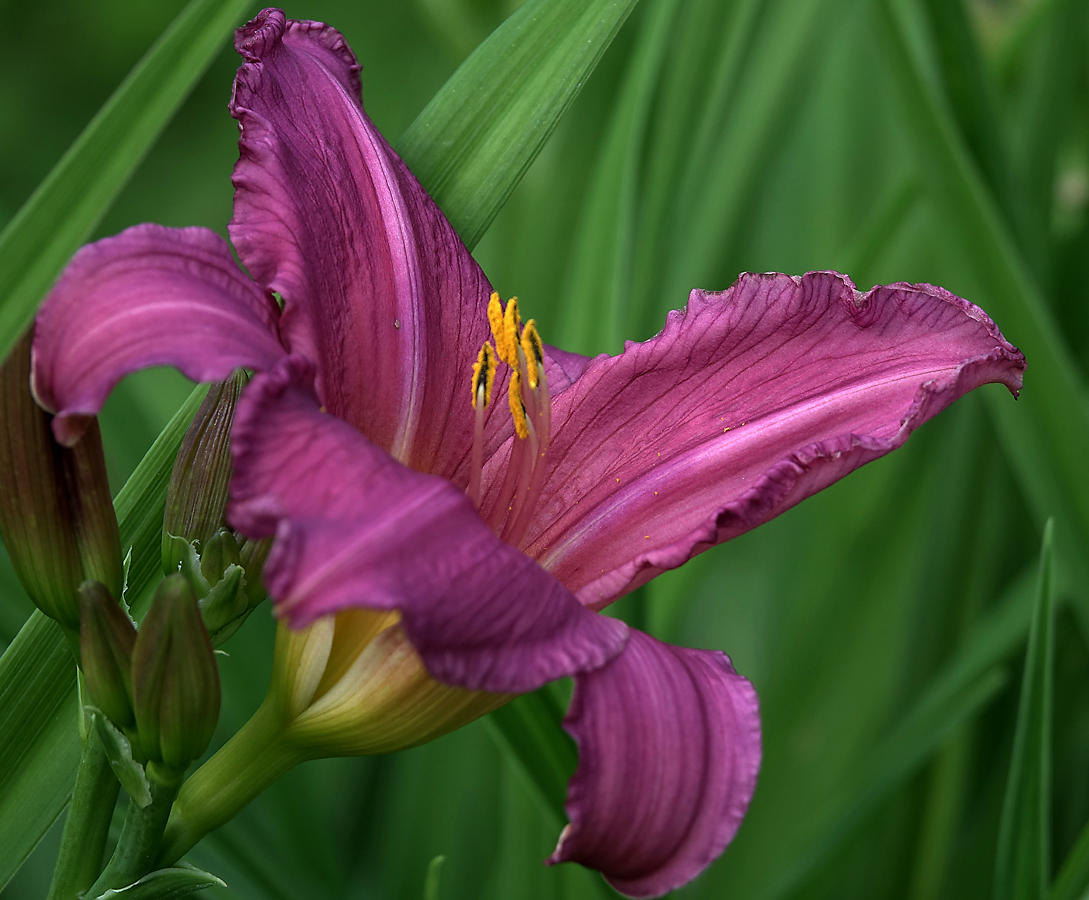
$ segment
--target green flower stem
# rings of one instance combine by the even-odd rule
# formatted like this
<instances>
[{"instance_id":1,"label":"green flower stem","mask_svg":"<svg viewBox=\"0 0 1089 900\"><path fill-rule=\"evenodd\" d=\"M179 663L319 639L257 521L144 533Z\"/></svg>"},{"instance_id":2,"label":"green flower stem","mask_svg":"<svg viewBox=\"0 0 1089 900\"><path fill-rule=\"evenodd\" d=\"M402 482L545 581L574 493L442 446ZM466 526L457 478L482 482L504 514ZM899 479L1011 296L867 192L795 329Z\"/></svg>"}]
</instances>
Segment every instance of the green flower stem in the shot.
<instances>
[{"instance_id":1,"label":"green flower stem","mask_svg":"<svg viewBox=\"0 0 1089 900\"><path fill-rule=\"evenodd\" d=\"M120 786L111 768L96 728L90 727L84 743L58 858L47 900L75 900L94 883L100 872L110 825Z\"/></svg>"},{"instance_id":2,"label":"green flower stem","mask_svg":"<svg viewBox=\"0 0 1089 900\"><path fill-rule=\"evenodd\" d=\"M152 870L160 846L172 803L177 794L180 783L161 784L152 777L150 781L151 804L142 808L130 798L126 819L115 851L105 869L85 895L90 900L98 897L107 890L123 888L133 883Z\"/></svg>"},{"instance_id":3,"label":"green flower stem","mask_svg":"<svg viewBox=\"0 0 1089 900\"><path fill-rule=\"evenodd\" d=\"M171 812L158 859L159 867L173 864L206 834L230 820L279 777L297 764L311 758L305 751L293 745L285 735L287 723L281 710L267 700L254 716L218 751L186 781Z\"/></svg>"}]
</instances>

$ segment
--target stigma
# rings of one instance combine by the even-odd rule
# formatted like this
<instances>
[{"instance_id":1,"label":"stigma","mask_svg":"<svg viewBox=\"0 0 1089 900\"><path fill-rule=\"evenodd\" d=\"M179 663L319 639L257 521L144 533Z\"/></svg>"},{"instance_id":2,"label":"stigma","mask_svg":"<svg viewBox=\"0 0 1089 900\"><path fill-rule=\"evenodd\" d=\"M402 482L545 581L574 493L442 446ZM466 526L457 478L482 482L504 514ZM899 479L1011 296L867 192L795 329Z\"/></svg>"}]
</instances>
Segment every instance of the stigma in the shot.
<instances>
[{"instance_id":1,"label":"stigma","mask_svg":"<svg viewBox=\"0 0 1089 900\"><path fill-rule=\"evenodd\" d=\"M504 540L516 546L524 539L543 486L546 472L551 425L551 407L544 365L544 349L535 321L522 322L517 299L512 297L504 306L497 293L492 292L487 310L492 339L482 345L472 369L472 404L475 414L475 423L468 496L494 531ZM490 405L500 362L509 368L507 396L514 432L503 480L495 500L489 502L487 513L481 508L485 409Z\"/></svg>"}]
</instances>

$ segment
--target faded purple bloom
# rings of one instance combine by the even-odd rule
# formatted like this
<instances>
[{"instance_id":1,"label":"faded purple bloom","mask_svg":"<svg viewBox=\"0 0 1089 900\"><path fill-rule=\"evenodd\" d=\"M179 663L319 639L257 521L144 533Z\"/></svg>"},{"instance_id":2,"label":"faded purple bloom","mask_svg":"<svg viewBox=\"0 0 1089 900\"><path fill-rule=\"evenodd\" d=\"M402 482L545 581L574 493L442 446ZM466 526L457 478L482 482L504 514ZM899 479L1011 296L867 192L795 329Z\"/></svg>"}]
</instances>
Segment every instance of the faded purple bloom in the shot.
<instances>
[{"instance_id":1,"label":"faded purple bloom","mask_svg":"<svg viewBox=\"0 0 1089 900\"><path fill-rule=\"evenodd\" d=\"M695 292L654 339L593 360L540 345L509 306L506 323L485 277L430 198L366 117L359 98L358 63L336 30L267 10L236 35L243 58L230 108L242 128L231 238L252 280L235 265L226 242L206 230L140 226L82 249L59 280L38 318L33 385L61 441L72 443L120 376L139 367L170 363L197 380L223 379L239 365L259 370L237 407L230 519L247 536L277 538L264 575L279 612L297 626L351 605L400 610L405 632L435 678L472 689L516 693L572 673L577 687L565 724L580 746L580 766L569 787L567 826L551 862L574 860L601 870L613 885L634 897L659 895L697 876L730 842L753 794L761 754L756 694L723 653L672 647L593 612L666 570L771 518L859 466L901 445L913 429L970 389L991 381L1018 391L1025 360L978 307L930 285L896 284L862 293L837 273L744 275L725 293ZM479 352L483 371L469 379Z\"/></svg>"}]
</instances>

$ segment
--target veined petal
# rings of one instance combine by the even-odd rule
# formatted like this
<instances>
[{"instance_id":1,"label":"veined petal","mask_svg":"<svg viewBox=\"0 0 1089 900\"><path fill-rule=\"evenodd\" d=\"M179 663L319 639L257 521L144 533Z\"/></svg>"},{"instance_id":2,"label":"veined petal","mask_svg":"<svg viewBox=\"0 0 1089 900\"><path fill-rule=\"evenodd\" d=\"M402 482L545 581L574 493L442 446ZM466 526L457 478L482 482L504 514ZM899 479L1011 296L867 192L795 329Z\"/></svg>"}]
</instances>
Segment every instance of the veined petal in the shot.
<instances>
[{"instance_id":1,"label":"veined petal","mask_svg":"<svg viewBox=\"0 0 1089 900\"><path fill-rule=\"evenodd\" d=\"M527 552L595 609L712 545L755 527L862 465L901 445L915 428L969 390L987 382L1000 382L1017 394L1025 361L980 308L931 285L896 284L860 293L845 275L817 272L798 278L785 275L744 275L725 293L692 292L687 310L670 314L663 332L645 344L629 344L621 356L596 358L554 404L550 472L533 529L526 539Z\"/></svg>"},{"instance_id":2,"label":"veined petal","mask_svg":"<svg viewBox=\"0 0 1089 900\"><path fill-rule=\"evenodd\" d=\"M656 897L687 883L711 863L734 837L753 795L762 753L758 700L751 684L735 672L725 653L683 648L662 643L641 632L633 631L625 651L604 668L576 676L576 689L564 725L579 744L579 766L569 785L566 807L570 819L549 862L575 861L599 870L618 891L633 897Z\"/></svg>"},{"instance_id":3,"label":"veined petal","mask_svg":"<svg viewBox=\"0 0 1089 900\"><path fill-rule=\"evenodd\" d=\"M306 359L292 355L267 374L256 377L239 402L232 439L235 470L229 516L232 525L251 537L277 537L264 571L266 583L279 611L297 628L322 615L352 606L401 610L403 629L436 679L474 690L517 693L530 690L558 677L601 666L621 650L628 636L625 625L587 611L567 589L526 556L500 541L481 521L465 495L448 480L407 469L344 422L319 411L312 389L313 368Z\"/></svg>"},{"instance_id":4,"label":"veined petal","mask_svg":"<svg viewBox=\"0 0 1089 900\"><path fill-rule=\"evenodd\" d=\"M32 388L40 404L57 414L52 423L57 441L70 447L82 433L88 416L98 413L110 390L124 375L139 369L161 365L173 365L194 381L221 381L239 367L268 369L285 353L277 338L277 310L271 298L239 269L225 240L204 228L173 229L145 223L86 246L75 255L46 298L37 316L33 349Z\"/></svg>"},{"instance_id":5,"label":"veined petal","mask_svg":"<svg viewBox=\"0 0 1089 900\"><path fill-rule=\"evenodd\" d=\"M545 345L545 369L550 391L553 398L576 382L590 362L591 358L547 345Z\"/></svg>"},{"instance_id":6,"label":"veined petal","mask_svg":"<svg viewBox=\"0 0 1089 900\"><path fill-rule=\"evenodd\" d=\"M324 406L413 468L466 481L473 425L469 386L472 361L489 333L485 310L491 289L485 277L441 212L366 116L360 99L359 66L339 32L315 22L287 22L280 10L266 10L236 34L236 47L247 61L239 70L230 109L241 125L240 158L234 173L235 205L230 232L243 263L259 282L280 293L285 303L281 331L289 348L319 362L316 388Z\"/></svg>"}]
</instances>

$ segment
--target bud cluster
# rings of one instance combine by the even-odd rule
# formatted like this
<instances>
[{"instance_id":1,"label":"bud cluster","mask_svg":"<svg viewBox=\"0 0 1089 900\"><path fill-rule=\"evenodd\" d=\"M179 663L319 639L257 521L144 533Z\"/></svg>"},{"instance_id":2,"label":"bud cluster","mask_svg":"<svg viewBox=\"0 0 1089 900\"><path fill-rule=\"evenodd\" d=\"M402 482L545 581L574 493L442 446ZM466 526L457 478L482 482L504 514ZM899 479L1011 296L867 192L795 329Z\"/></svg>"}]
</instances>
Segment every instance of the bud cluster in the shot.
<instances>
[{"instance_id":1,"label":"bud cluster","mask_svg":"<svg viewBox=\"0 0 1089 900\"><path fill-rule=\"evenodd\" d=\"M241 372L211 387L185 437L174 466L168 492L164 522L162 552L164 575L182 573L199 601L200 613L214 644L219 645L232 635L265 596L260 586L260 572L269 549L269 541L244 540L224 525L231 468L229 435L235 407L247 377Z\"/></svg>"},{"instance_id":2,"label":"bud cluster","mask_svg":"<svg viewBox=\"0 0 1089 900\"><path fill-rule=\"evenodd\" d=\"M179 574L164 578L138 630L102 583L87 581L80 589L81 626L80 643L85 680L90 701L129 739L135 753L148 762L148 776L163 783L177 782L191 762L205 751L215 730L220 710L220 684L214 651L188 580Z\"/></svg>"}]
</instances>

